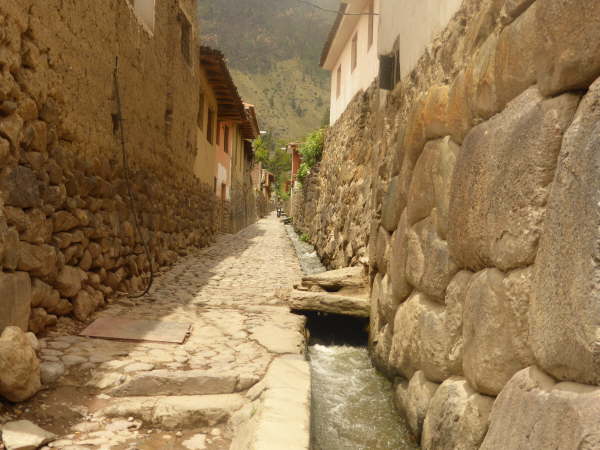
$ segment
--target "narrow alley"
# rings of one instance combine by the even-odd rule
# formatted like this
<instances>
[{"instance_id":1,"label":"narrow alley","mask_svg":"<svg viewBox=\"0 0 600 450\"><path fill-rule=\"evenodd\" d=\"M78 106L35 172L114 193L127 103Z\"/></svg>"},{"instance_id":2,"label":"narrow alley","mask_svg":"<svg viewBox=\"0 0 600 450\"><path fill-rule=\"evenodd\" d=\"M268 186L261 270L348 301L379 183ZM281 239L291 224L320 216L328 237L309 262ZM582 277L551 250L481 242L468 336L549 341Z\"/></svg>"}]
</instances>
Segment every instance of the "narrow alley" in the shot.
<instances>
[{"instance_id":1,"label":"narrow alley","mask_svg":"<svg viewBox=\"0 0 600 450\"><path fill-rule=\"evenodd\" d=\"M88 323L98 318L139 319L191 324L191 333L182 345L173 344L96 339L76 335L84 324L75 329L63 326L76 322L63 319L59 328L40 340L43 382L53 386L30 401L0 413L0 422L28 420L59 436L48 447L69 450L85 448L160 449L180 448L205 449L248 448L251 439L265 439L274 448L286 448L285 442L308 443L310 377L305 357L304 318L290 313L280 298L281 293L300 278L299 264L283 225L272 214L235 235L219 235L215 244L181 259L172 269L157 278L149 296L136 300L117 298L107 308L91 317ZM262 430L260 438L252 434L258 426ZM294 391L284 389L288 383L294 387ZM235 442L230 442L235 427Z\"/></svg>"},{"instance_id":2,"label":"narrow alley","mask_svg":"<svg viewBox=\"0 0 600 450\"><path fill-rule=\"evenodd\" d=\"M600 450L600 0L0 0L0 450Z\"/></svg>"}]
</instances>

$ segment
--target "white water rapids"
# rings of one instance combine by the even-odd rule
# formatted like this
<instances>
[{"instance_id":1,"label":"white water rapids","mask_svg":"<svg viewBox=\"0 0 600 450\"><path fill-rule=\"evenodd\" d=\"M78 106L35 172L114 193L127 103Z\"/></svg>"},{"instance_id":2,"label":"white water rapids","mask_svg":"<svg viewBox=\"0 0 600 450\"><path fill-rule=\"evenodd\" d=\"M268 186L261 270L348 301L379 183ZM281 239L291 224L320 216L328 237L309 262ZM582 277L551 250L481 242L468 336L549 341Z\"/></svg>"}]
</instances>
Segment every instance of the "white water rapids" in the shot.
<instances>
[{"instance_id":1,"label":"white water rapids","mask_svg":"<svg viewBox=\"0 0 600 450\"><path fill-rule=\"evenodd\" d=\"M396 411L393 404L393 391L391 383L372 366L366 347L357 346L323 345L318 344L309 346L309 357L312 375L311 426L312 450L414 450L419 448L412 437L406 424ZM366 335L363 324L352 323L331 317L308 314L308 325L312 342L336 343L361 341L361 334L366 343ZM304 274L320 273L326 270L313 246L301 240L292 226L286 226L288 234L294 246Z\"/></svg>"},{"instance_id":2,"label":"white water rapids","mask_svg":"<svg viewBox=\"0 0 600 450\"><path fill-rule=\"evenodd\" d=\"M405 423L395 410L392 401L392 387L390 382L373 368L369 359L367 349L362 347L312 345L309 349L309 355L312 373L312 450L407 450L418 449Z\"/></svg>"}]
</instances>

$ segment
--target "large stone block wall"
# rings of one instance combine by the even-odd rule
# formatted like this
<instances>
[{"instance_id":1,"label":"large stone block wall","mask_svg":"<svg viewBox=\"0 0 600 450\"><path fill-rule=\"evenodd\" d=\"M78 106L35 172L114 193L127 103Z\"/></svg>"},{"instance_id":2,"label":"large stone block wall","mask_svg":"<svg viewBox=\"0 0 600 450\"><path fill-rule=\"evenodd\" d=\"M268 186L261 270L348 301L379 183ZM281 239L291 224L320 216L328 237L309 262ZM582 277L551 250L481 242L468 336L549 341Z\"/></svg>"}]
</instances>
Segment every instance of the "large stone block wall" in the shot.
<instances>
[{"instance_id":1,"label":"large stone block wall","mask_svg":"<svg viewBox=\"0 0 600 450\"><path fill-rule=\"evenodd\" d=\"M421 58L417 68L388 95L373 90L358 97L329 133L321 166L303 186L304 204L298 208L297 222L306 230L329 266L337 267L357 263L367 254L371 277L370 349L374 363L395 382L397 403L424 449L600 448L600 344L600 139L600 3L593 0L465 0L459 12Z\"/></svg>"},{"instance_id":2,"label":"large stone block wall","mask_svg":"<svg viewBox=\"0 0 600 450\"><path fill-rule=\"evenodd\" d=\"M126 0L47 0L3 0L0 4L0 186L2 205L0 220L0 330L12 323L39 332L65 314L82 320L117 292L138 292L144 288L150 265L142 244L142 235L148 243L153 268L173 263L178 255L209 243L216 231L214 198L210 188L201 184L191 173L196 152L196 123L199 89L194 5L192 1L156 0L156 24L152 34L140 24ZM181 17L186 17L194 27L190 36L190 62L186 61L181 51ZM117 56L119 63L118 72L123 122L119 121L114 76ZM121 123L130 170L128 178L122 162ZM130 187L140 229L135 226L127 180Z\"/></svg>"}]
</instances>

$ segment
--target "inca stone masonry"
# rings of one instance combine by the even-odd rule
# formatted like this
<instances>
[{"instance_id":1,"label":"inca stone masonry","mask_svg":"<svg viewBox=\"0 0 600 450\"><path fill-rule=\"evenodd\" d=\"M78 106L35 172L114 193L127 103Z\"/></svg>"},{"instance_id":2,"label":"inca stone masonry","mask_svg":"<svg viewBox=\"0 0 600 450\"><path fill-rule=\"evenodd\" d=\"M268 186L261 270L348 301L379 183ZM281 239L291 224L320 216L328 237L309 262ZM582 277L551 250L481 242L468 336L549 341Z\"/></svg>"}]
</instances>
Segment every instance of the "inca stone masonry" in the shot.
<instances>
[{"instance_id":1,"label":"inca stone masonry","mask_svg":"<svg viewBox=\"0 0 600 450\"><path fill-rule=\"evenodd\" d=\"M297 193L293 206L296 225L310 235L325 262L333 268L364 263L369 267L371 287L370 351L376 366L394 380L397 405L425 449L600 449L600 136L600 3L594 0L465 0L444 31L428 46L415 69L387 95L374 84L368 91L359 93L328 134L323 160Z\"/></svg>"}]
</instances>

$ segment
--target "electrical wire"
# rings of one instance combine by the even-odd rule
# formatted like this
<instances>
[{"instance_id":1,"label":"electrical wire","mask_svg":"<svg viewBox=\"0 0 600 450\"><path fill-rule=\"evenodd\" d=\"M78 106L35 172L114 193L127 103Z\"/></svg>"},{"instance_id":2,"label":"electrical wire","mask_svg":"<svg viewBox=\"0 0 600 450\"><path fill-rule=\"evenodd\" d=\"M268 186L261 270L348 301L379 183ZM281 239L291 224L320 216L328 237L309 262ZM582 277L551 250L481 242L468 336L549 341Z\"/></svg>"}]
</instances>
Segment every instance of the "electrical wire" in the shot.
<instances>
[{"instance_id":1,"label":"electrical wire","mask_svg":"<svg viewBox=\"0 0 600 450\"><path fill-rule=\"evenodd\" d=\"M119 60L117 55L115 63L114 78L115 93L117 105L120 136L122 154L122 158L124 174L128 195L130 209L133 216L134 224L135 229L140 238L149 263L150 277L148 284L141 294L129 294L128 298L139 298L144 296L149 292L154 280L154 276L152 260L148 244L144 236L141 232L138 220L130 179L129 169L125 144L125 140L123 122L121 101L118 77Z\"/></svg>"},{"instance_id":2,"label":"electrical wire","mask_svg":"<svg viewBox=\"0 0 600 450\"><path fill-rule=\"evenodd\" d=\"M340 15L349 16L376 16L381 15L378 13L343 13L337 10L333 10L326 8L324 8L318 5L306 0L294 0L296 1L307 5L325 12L332 13Z\"/></svg>"}]
</instances>

